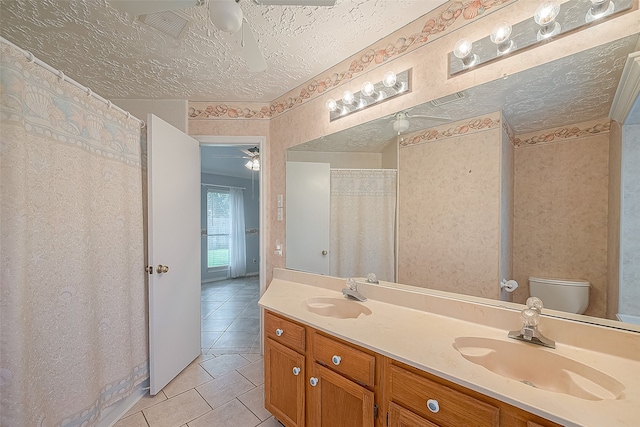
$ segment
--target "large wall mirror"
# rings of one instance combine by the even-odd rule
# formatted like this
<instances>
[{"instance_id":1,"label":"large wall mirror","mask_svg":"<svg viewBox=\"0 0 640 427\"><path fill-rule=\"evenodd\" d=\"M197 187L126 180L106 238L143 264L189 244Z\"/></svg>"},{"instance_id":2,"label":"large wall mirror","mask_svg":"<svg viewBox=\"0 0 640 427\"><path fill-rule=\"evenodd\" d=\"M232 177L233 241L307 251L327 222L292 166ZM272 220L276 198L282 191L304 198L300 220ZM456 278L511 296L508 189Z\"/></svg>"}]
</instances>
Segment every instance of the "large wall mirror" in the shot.
<instances>
[{"instance_id":1,"label":"large wall mirror","mask_svg":"<svg viewBox=\"0 0 640 427\"><path fill-rule=\"evenodd\" d=\"M628 56L640 48L640 38L637 34L512 75L357 126L289 149L286 160L292 164L324 164L331 172L331 194L346 198L347 209L333 219L334 199L329 223L346 224L346 231L331 226L329 265L323 274L364 277L370 272L379 274L379 278L408 285L497 300L524 302L530 293L528 282L529 276L562 279L579 279L590 282L588 305L582 315L570 314L566 316L593 322L596 317L609 326L640 321L640 236L631 231L640 229L640 219L632 206L640 206L640 189L630 183L640 182L640 119L627 129L609 121L608 115ZM512 294L500 289L501 279L515 279L520 285ZM372 252L383 246L382 259L393 259L391 267L381 265ZM366 187L375 197L363 205L355 200ZM409 127L398 135L393 122L407 119ZM353 232L355 225L370 222L369 228ZM287 250L291 236L298 235L287 226ZM361 253L375 261L355 260ZM337 267L334 263L349 259L349 265ZM390 196L395 208L389 209L385 196ZM292 213L287 198L287 221ZM633 114L640 111L637 99ZM342 234L349 236L338 246ZM366 212L366 220L356 212ZM358 183L364 175L367 184Z\"/></svg>"}]
</instances>

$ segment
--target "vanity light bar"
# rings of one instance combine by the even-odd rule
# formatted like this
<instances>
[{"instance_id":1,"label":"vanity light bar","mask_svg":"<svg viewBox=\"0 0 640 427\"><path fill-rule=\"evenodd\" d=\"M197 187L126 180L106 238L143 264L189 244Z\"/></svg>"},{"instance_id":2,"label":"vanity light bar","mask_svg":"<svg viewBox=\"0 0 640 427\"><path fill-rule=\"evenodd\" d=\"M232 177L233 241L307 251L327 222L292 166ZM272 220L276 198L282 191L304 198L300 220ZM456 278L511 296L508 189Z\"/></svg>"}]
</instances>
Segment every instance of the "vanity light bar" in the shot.
<instances>
[{"instance_id":1,"label":"vanity light bar","mask_svg":"<svg viewBox=\"0 0 640 427\"><path fill-rule=\"evenodd\" d=\"M330 114L330 122L381 103L398 96L411 92L411 69L398 73L388 72L381 81L374 84L367 82L364 83L361 90L355 93L349 91L345 91L340 100L330 99L325 103Z\"/></svg>"},{"instance_id":2,"label":"vanity light bar","mask_svg":"<svg viewBox=\"0 0 640 427\"><path fill-rule=\"evenodd\" d=\"M448 54L449 66L449 77L473 69L478 66L555 39L562 35L579 30L585 27L598 24L609 18L630 10L633 6L634 0L572 0L562 3L557 0L547 0L540 2L534 17L511 25L502 21L489 36L473 42L465 39L459 40L453 51Z\"/></svg>"}]
</instances>

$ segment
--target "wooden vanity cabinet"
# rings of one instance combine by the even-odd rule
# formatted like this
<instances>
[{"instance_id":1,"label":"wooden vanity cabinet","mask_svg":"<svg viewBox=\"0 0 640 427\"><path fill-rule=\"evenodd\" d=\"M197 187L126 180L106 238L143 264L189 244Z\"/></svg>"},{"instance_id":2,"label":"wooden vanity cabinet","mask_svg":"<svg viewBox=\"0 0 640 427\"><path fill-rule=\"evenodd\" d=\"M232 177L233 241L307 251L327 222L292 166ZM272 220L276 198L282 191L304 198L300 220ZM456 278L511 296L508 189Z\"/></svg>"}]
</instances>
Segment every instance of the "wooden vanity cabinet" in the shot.
<instances>
[{"instance_id":1,"label":"wooden vanity cabinet","mask_svg":"<svg viewBox=\"0 0 640 427\"><path fill-rule=\"evenodd\" d=\"M305 427L305 404L306 360L305 353L306 332L305 327L265 311L265 345L264 362L265 388L264 392L265 402L265 408L287 427Z\"/></svg>"},{"instance_id":2,"label":"wooden vanity cabinet","mask_svg":"<svg viewBox=\"0 0 640 427\"><path fill-rule=\"evenodd\" d=\"M560 425L528 412L423 371L334 337L265 310L264 330L265 338L265 408L287 427L511 427L560 427Z\"/></svg>"},{"instance_id":3,"label":"wooden vanity cabinet","mask_svg":"<svg viewBox=\"0 0 640 427\"><path fill-rule=\"evenodd\" d=\"M487 427L560 427L560 425L505 403L391 359L386 358L385 365L384 399L389 419L388 425L395 427L413 426L424 427L456 427L460 426Z\"/></svg>"},{"instance_id":4,"label":"wooden vanity cabinet","mask_svg":"<svg viewBox=\"0 0 640 427\"><path fill-rule=\"evenodd\" d=\"M310 356L308 360L308 368L310 381L307 385L307 413L308 427L372 427L376 426L377 407L375 400L375 390L380 381L380 376L376 376L376 355L373 353L332 337L327 336L310 328Z\"/></svg>"}]
</instances>

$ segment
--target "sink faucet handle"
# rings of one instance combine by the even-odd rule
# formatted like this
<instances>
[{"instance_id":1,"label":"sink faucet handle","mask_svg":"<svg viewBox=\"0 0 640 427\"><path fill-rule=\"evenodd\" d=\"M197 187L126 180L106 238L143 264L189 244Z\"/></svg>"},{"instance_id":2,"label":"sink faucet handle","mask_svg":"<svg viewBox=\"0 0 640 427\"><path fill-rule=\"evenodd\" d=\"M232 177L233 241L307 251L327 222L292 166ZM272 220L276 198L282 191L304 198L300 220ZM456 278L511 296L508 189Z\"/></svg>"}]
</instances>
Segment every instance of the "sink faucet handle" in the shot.
<instances>
[{"instance_id":1,"label":"sink faucet handle","mask_svg":"<svg viewBox=\"0 0 640 427\"><path fill-rule=\"evenodd\" d=\"M540 319L540 313L534 309L529 308L525 309L521 312L521 317L524 327L532 327L534 328L538 326Z\"/></svg>"},{"instance_id":2,"label":"sink faucet handle","mask_svg":"<svg viewBox=\"0 0 640 427\"><path fill-rule=\"evenodd\" d=\"M354 278L348 278L346 283L346 287L351 290L357 290L357 284Z\"/></svg>"},{"instance_id":3,"label":"sink faucet handle","mask_svg":"<svg viewBox=\"0 0 640 427\"><path fill-rule=\"evenodd\" d=\"M541 313L543 308L543 303L541 299L536 297L530 297L526 300L526 304L527 308L535 310L539 313Z\"/></svg>"}]
</instances>

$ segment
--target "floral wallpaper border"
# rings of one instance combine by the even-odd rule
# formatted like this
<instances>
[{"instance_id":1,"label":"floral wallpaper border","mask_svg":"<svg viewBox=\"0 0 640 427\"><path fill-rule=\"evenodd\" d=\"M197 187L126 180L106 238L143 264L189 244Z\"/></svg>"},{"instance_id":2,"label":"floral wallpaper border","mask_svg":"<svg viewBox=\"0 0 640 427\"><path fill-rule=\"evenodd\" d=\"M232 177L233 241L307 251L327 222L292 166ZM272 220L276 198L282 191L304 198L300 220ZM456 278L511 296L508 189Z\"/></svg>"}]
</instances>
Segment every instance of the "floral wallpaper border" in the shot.
<instances>
[{"instance_id":1,"label":"floral wallpaper border","mask_svg":"<svg viewBox=\"0 0 640 427\"><path fill-rule=\"evenodd\" d=\"M607 117L602 119L580 123L559 128L541 131L520 136L514 139L514 146L518 148L529 146L545 144L595 135L601 133L605 133L610 131L610 121Z\"/></svg>"},{"instance_id":2,"label":"floral wallpaper border","mask_svg":"<svg viewBox=\"0 0 640 427\"><path fill-rule=\"evenodd\" d=\"M445 139L491 129L501 126L501 115L495 116L495 114L490 116L478 117L468 120L458 122L440 127L436 127L424 130L417 133L411 134L401 139L400 144L400 148L405 148L413 145L426 143Z\"/></svg>"},{"instance_id":3,"label":"floral wallpaper border","mask_svg":"<svg viewBox=\"0 0 640 427\"><path fill-rule=\"evenodd\" d=\"M299 89L299 93L294 96L287 96L297 89L268 104L249 103L243 106L224 103L189 102L188 117L192 119L269 119L287 111L322 94L327 90L332 89L366 71L372 66L379 65L411 51L450 32L455 23L459 27L479 18L490 9L507 4L516 0L467 0L463 1L454 1L426 15L426 20L420 32L397 37L396 42L369 48L352 57L347 69L339 72L334 72L323 77L309 81ZM397 32L406 30L412 23Z\"/></svg>"}]
</instances>

